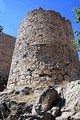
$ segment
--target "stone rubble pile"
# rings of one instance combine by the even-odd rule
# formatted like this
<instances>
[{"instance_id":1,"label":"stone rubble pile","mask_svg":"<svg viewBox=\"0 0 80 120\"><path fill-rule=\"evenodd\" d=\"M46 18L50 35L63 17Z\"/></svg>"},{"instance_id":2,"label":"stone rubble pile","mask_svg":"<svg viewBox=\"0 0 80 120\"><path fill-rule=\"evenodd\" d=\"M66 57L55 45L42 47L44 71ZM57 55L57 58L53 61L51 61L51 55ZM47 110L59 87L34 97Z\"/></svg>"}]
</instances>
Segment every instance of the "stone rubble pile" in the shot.
<instances>
[{"instance_id":1,"label":"stone rubble pile","mask_svg":"<svg viewBox=\"0 0 80 120\"><path fill-rule=\"evenodd\" d=\"M80 120L80 80L76 80L78 81L68 83L68 84L62 87L60 86L57 87L49 86L41 91L38 90L38 93L40 94L36 94L36 96L35 97L36 89L32 90L31 88L25 87L24 89L17 91L16 90L10 91L5 91L0 93L0 120Z\"/></svg>"}]
</instances>

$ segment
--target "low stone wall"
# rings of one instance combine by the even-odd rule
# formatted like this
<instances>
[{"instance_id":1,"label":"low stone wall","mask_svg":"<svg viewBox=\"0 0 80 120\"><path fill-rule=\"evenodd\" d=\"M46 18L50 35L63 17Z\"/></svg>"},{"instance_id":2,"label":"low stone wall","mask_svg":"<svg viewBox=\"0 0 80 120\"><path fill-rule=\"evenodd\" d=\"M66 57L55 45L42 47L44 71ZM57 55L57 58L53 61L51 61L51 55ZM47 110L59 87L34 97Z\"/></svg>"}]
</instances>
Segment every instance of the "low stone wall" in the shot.
<instances>
[{"instance_id":1,"label":"low stone wall","mask_svg":"<svg viewBox=\"0 0 80 120\"><path fill-rule=\"evenodd\" d=\"M2 90L4 85L8 84L7 83L9 72L12 58L14 47L15 42L16 38L8 35L4 33L0 33L0 90Z\"/></svg>"}]
</instances>

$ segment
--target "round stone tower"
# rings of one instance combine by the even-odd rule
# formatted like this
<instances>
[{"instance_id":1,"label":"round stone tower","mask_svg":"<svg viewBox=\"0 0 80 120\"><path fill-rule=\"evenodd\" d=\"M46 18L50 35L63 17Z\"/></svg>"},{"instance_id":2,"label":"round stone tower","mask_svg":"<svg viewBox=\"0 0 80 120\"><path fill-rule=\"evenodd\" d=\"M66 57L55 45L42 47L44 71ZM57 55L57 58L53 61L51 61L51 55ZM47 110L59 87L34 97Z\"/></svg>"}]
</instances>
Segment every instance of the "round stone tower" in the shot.
<instances>
[{"instance_id":1,"label":"round stone tower","mask_svg":"<svg viewBox=\"0 0 80 120\"><path fill-rule=\"evenodd\" d=\"M68 81L78 79L79 77L79 72L78 65L79 67L79 62L78 58L77 53L73 45L72 40L74 39L73 36L71 24L69 20L67 20L58 13L54 11L48 10L44 10L40 8L38 9L36 9L28 14L23 20L21 24L19 29L19 33L17 38L13 56L10 72L7 88L13 88L21 86L21 87L26 85L27 86L31 86L31 87L43 85L43 86L50 85L60 84L64 81Z\"/></svg>"}]
</instances>

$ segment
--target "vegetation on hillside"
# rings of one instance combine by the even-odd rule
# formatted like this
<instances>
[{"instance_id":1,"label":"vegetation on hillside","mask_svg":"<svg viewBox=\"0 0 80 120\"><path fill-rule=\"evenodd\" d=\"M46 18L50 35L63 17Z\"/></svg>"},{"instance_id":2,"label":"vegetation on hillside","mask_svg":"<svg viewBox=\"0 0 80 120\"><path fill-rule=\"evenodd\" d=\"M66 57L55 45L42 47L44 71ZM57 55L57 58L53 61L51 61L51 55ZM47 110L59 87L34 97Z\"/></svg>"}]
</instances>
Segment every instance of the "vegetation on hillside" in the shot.
<instances>
[{"instance_id":1,"label":"vegetation on hillside","mask_svg":"<svg viewBox=\"0 0 80 120\"><path fill-rule=\"evenodd\" d=\"M76 36L76 40L74 40L74 44L76 48L77 51L80 51L80 32L78 31L76 31L74 32ZM80 8L76 8L74 11L75 15L75 20L79 25L80 21Z\"/></svg>"}]
</instances>

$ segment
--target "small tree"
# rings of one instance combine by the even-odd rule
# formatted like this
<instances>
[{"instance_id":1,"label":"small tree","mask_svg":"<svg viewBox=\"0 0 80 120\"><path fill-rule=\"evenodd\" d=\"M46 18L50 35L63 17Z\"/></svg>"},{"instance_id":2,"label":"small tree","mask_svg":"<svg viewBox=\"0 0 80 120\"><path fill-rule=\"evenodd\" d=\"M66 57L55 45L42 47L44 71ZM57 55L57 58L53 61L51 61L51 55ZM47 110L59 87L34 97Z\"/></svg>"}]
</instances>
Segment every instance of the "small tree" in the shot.
<instances>
[{"instance_id":1,"label":"small tree","mask_svg":"<svg viewBox=\"0 0 80 120\"><path fill-rule=\"evenodd\" d=\"M3 32L3 28L0 24L0 33L2 33Z\"/></svg>"},{"instance_id":2,"label":"small tree","mask_svg":"<svg viewBox=\"0 0 80 120\"><path fill-rule=\"evenodd\" d=\"M77 23L80 23L80 8L76 8L75 11L75 19Z\"/></svg>"},{"instance_id":3,"label":"small tree","mask_svg":"<svg viewBox=\"0 0 80 120\"><path fill-rule=\"evenodd\" d=\"M73 41L77 51L80 51L80 32L78 31L76 31L74 32L76 36L76 40ZM80 8L76 8L74 11L75 15L75 21L78 23L80 23Z\"/></svg>"}]
</instances>

